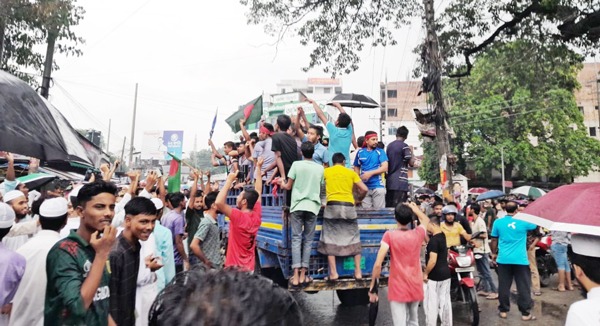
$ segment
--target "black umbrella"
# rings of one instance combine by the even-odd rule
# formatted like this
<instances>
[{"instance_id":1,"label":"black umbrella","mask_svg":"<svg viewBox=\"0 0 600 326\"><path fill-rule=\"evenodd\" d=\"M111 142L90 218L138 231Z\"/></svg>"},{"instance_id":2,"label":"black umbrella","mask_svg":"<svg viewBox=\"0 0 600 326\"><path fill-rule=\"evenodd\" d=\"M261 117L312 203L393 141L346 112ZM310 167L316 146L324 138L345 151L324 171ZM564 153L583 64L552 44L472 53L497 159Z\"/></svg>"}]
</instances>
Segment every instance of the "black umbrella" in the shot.
<instances>
[{"instance_id":1,"label":"black umbrella","mask_svg":"<svg viewBox=\"0 0 600 326\"><path fill-rule=\"evenodd\" d=\"M378 302L373 302L375 303L370 303L369 308L369 326L373 326L375 325L378 312ZM379 281L376 278L374 286L373 293L378 294Z\"/></svg>"},{"instance_id":2,"label":"black umbrella","mask_svg":"<svg viewBox=\"0 0 600 326\"><path fill-rule=\"evenodd\" d=\"M28 84L16 77L0 70L0 115L2 122L2 134L0 138L0 150L16 153L37 158L44 161L72 161L91 165L85 150L79 141L75 131L61 114L32 89Z\"/></svg>"},{"instance_id":3,"label":"black umbrella","mask_svg":"<svg viewBox=\"0 0 600 326\"><path fill-rule=\"evenodd\" d=\"M334 102L340 103L343 107L358 108L378 108L379 104L371 98L367 96L359 94L350 93L348 94L340 94L336 95L328 105L330 105Z\"/></svg>"},{"instance_id":4,"label":"black umbrella","mask_svg":"<svg viewBox=\"0 0 600 326\"><path fill-rule=\"evenodd\" d=\"M431 196L435 195L435 192L432 190L428 188L423 187L414 191L415 194L418 195L426 195Z\"/></svg>"}]
</instances>

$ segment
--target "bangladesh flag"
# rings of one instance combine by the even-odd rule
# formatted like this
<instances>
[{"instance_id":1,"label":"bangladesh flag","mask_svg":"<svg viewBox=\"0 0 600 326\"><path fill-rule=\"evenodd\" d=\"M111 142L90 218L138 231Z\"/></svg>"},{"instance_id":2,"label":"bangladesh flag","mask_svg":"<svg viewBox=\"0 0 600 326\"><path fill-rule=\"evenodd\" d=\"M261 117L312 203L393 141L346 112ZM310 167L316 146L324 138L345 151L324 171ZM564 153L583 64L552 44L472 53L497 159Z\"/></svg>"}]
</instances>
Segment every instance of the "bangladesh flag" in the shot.
<instances>
[{"instance_id":1,"label":"bangladesh flag","mask_svg":"<svg viewBox=\"0 0 600 326\"><path fill-rule=\"evenodd\" d=\"M241 130L239 124L240 119L245 118L246 120L246 125L259 122L263 113L262 95L257 98L240 107L241 108L225 120L235 134Z\"/></svg>"},{"instance_id":2,"label":"bangladesh flag","mask_svg":"<svg viewBox=\"0 0 600 326\"><path fill-rule=\"evenodd\" d=\"M171 153L167 153L173 158L170 163L170 167L168 177L168 190L167 188L168 193L172 193L179 192L181 187L181 160Z\"/></svg>"}]
</instances>

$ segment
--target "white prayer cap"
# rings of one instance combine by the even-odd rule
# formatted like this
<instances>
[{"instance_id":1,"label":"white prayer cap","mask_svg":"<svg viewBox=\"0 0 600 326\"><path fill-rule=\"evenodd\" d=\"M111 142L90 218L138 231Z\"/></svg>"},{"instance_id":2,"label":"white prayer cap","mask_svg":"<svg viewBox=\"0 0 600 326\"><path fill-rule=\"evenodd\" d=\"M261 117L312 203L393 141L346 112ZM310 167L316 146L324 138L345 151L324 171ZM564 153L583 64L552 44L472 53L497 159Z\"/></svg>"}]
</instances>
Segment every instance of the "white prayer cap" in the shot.
<instances>
[{"instance_id":1,"label":"white prayer cap","mask_svg":"<svg viewBox=\"0 0 600 326\"><path fill-rule=\"evenodd\" d=\"M162 200L158 198L152 198L151 200L154 204L157 210L159 210L163 208L164 206Z\"/></svg>"},{"instance_id":2,"label":"white prayer cap","mask_svg":"<svg viewBox=\"0 0 600 326\"><path fill-rule=\"evenodd\" d=\"M68 207L68 203L66 199L61 197L57 197L59 198L54 198L45 200L40 207L39 215L46 218L62 217L67 214Z\"/></svg>"},{"instance_id":3,"label":"white prayer cap","mask_svg":"<svg viewBox=\"0 0 600 326\"><path fill-rule=\"evenodd\" d=\"M583 234L573 234L571 240L573 252L580 255L591 257L600 258L600 237L598 236Z\"/></svg>"},{"instance_id":4,"label":"white prayer cap","mask_svg":"<svg viewBox=\"0 0 600 326\"><path fill-rule=\"evenodd\" d=\"M8 204L4 203L0 203L0 228L3 229L12 227L13 224L15 219L15 214L12 208Z\"/></svg>"},{"instance_id":5,"label":"white prayer cap","mask_svg":"<svg viewBox=\"0 0 600 326\"><path fill-rule=\"evenodd\" d=\"M20 197L25 197L25 194L22 192L18 190L13 190L6 193L3 198L4 203L8 203L10 201Z\"/></svg>"},{"instance_id":6,"label":"white prayer cap","mask_svg":"<svg viewBox=\"0 0 600 326\"><path fill-rule=\"evenodd\" d=\"M77 197L80 190L83 186L84 185L78 185L80 186L75 186L71 192L69 194L69 201L73 204L72 200L71 202L71 197Z\"/></svg>"}]
</instances>

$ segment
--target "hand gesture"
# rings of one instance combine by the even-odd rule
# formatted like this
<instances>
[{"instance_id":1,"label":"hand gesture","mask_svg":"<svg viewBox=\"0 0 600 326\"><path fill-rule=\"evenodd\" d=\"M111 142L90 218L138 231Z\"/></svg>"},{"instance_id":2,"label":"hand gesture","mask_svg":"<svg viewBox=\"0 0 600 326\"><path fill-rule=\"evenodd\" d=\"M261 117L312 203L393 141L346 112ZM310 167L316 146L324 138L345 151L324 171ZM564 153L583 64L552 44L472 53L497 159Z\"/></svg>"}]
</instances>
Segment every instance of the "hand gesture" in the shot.
<instances>
[{"instance_id":1,"label":"hand gesture","mask_svg":"<svg viewBox=\"0 0 600 326\"><path fill-rule=\"evenodd\" d=\"M297 109L297 113L299 117L300 116L304 115L304 112L302 107L298 107Z\"/></svg>"},{"instance_id":2,"label":"hand gesture","mask_svg":"<svg viewBox=\"0 0 600 326\"><path fill-rule=\"evenodd\" d=\"M240 126L245 126L246 120L245 118L241 118L239 124L240 122Z\"/></svg>"},{"instance_id":3,"label":"hand gesture","mask_svg":"<svg viewBox=\"0 0 600 326\"><path fill-rule=\"evenodd\" d=\"M209 179L211 175L211 172L212 171L208 170L203 173L206 175Z\"/></svg>"},{"instance_id":4,"label":"hand gesture","mask_svg":"<svg viewBox=\"0 0 600 326\"><path fill-rule=\"evenodd\" d=\"M5 157L9 163L13 163L14 162L14 158L12 154L13 153L0 151L0 157Z\"/></svg>"},{"instance_id":5,"label":"hand gesture","mask_svg":"<svg viewBox=\"0 0 600 326\"><path fill-rule=\"evenodd\" d=\"M233 181L237 179L237 172L232 172L227 176L227 180L229 181Z\"/></svg>"},{"instance_id":6,"label":"hand gesture","mask_svg":"<svg viewBox=\"0 0 600 326\"><path fill-rule=\"evenodd\" d=\"M109 225L104 227L102 237L98 238L99 233L97 230L92 234L89 242L92 247L95 251L96 255L100 255L107 258L116 240L117 228L113 227Z\"/></svg>"},{"instance_id":7,"label":"hand gesture","mask_svg":"<svg viewBox=\"0 0 600 326\"><path fill-rule=\"evenodd\" d=\"M101 164L100 169L100 170L104 176L105 175L108 174L110 171L108 164L105 163Z\"/></svg>"},{"instance_id":8,"label":"hand gesture","mask_svg":"<svg viewBox=\"0 0 600 326\"><path fill-rule=\"evenodd\" d=\"M263 166L264 162L264 157L259 157L256 163L256 166L260 168L261 167Z\"/></svg>"},{"instance_id":9,"label":"hand gesture","mask_svg":"<svg viewBox=\"0 0 600 326\"><path fill-rule=\"evenodd\" d=\"M378 302L378 294L369 292L369 301L372 303L374 303Z\"/></svg>"},{"instance_id":10,"label":"hand gesture","mask_svg":"<svg viewBox=\"0 0 600 326\"><path fill-rule=\"evenodd\" d=\"M210 146L214 146L214 145L211 139L208 139L208 145Z\"/></svg>"},{"instance_id":11,"label":"hand gesture","mask_svg":"<svg viewBox=\"0 0 600 326\"><path fill-rule=\"evenodd\" d=\"M151 254L145 257L145 265L153 272L163 267L163 265L159 263L158 259Z\"/></svg>"},{"instance_id":12,"label":"hand gesture","mask_svg":"<svg viewBox=\"0 0 600 326\"><path fill-rule=\"evenodd\" d=\"M372 176L370 172L364 172L360 177L362 181L368 181L371 177Z\"/></svg>"},{"instance_id":13,"label":"hand gesture","mask_svg":"<svg viewBox=\"0 0 600 326\"><path fill-rule=\"evenodd\" d=\"M146 186L147 186L151 187L155 185L158 178L156 172L154 171L150 171L146 177Z\"/></svg>"}]
</instances>

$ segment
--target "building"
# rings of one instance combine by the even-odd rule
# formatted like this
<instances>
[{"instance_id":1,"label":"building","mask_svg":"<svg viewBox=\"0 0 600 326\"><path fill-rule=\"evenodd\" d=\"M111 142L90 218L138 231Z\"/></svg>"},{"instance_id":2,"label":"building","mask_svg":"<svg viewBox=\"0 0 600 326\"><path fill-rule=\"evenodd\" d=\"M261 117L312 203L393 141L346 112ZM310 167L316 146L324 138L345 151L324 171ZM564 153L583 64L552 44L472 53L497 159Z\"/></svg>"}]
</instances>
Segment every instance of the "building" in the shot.
<instances>
[{"instance_id":1,"label":"building","mask_svg":"<svg viewBox=\"0 0 600 326\"><path fill-rule=\"evenodd\" d=\"M322 78L309 78L305 80L283 80L276 84L276 93L282 94L296 92L302 92L308 97L317 101L325 101L330 100L337 94L342 94L342 82L340 79Z\"/></svg>"},{"instance_id":2,"label":"building","mask_svg":"<svg viewBox=\"0 0 600 326\"><path fill-rule=\"evenodd\" d=\"M600 63L584 63L583 69L579 73L577 78L580 84L580 89L575 92L575 98L580 111L584 117L584 124L586 127L589 136L600 140L600 109ZM591 172L588 176L575 178L575 182L600 182L600 172Z\"/></svg>"},{"instance_id":3,"label":"building","mask_svg":"<svg viewBox=\"0 0 600 326\"><path fill-rule=\"evenodd\" d=\"M423 153L421 142L419 138L420 132L416 124L413 109L427 107L426 94L418 95L422 85L422 81L400 81L394 82L380 83L381 120L381 132L383 143L388 144L394 140L397 128L404 125L409 129L409 135L406 143L411 146L416 157L422 157ZM417 169L409 169L409 179L411 183L420 185L423 183L418 176Z\"/></svg>"}]
</instances>

